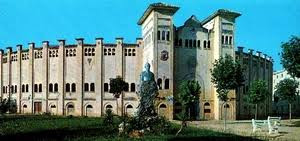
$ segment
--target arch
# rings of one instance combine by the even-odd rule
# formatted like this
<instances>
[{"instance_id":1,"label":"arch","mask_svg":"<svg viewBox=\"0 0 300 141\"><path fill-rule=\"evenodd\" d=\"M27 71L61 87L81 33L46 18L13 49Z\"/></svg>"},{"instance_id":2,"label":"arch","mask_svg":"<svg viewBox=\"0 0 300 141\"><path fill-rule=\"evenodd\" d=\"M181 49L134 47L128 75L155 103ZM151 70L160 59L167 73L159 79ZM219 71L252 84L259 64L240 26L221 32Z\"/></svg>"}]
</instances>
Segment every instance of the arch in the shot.
<instances>
[{"instance_id":1,"label":"arch","mask_svg":"<svg viewBox=\"0 0 300 141\"><path fill-rule=\"evenodd\" d=\"M132 116L134 112L134 109L132 105L131 104L127 104L125 107L125 114L129 116Z\"/></svg>"},{"instance_id":2,"label":"arch","mask_svg":"<svg viewBox=\"0 0 300 141\"><path fill-rule=\"evenodd\" d=\"M160 40L160 30L158 30L157 33L157 40Z\"/></svg>"},{"instance_id":3,"label":"arch","mask_svg":"<svg viewBox=\"0 0 300 141\"><path fill-rule=\"evenodd\" d=\"M204 111L204 118L207 119L211 119L211 107L209 102L205 102L204 105L204 109L203 107Z\"/></svg>"},{"instance_id":4,"label":"arch","mask_svg":"<svg viewBox=\"0 0 300 141\"><path fill-rule=\"evenodd\" d=\"M162 40L165 40L165 31L162 31Z\"/></svg>"},{"instance_id":5,"label":"arch","mask_svg":"<svg viewBox=\"0 0 300 141\"><path fill-rule=\"evenodd\" d=\"M221 110L222 116L221 114L221 119L224 119L225 115L225 107L227 111L226 115L226 119L230 119L228 120L233 119L233 107L231 103L228 102L225 104L226 103L222 104Z\"/></svg>"},{"instance_id":6,"label":"arch","mask_svg":"<svg viewBox=\"0 0 300 141\"><path fill-rule=\"evenodd\" d=\"M162 80L163 79L159 78L158 77L157 84L160 90L161 88L162 90Z\"/></svg>"},{"instance_id":7,"label":"arch","mask_svg":"<svg viewBox=\"0 0 300 141\"><path fill-rule=\"evenodd\" d=\"M54 85L54 92L58 92L58 84L56 82Z\"/></svg>"},{"instance_id":8,"label":"arch","mask_svg":"<svg viewBox=\"0 0 300 141\"><path fill-rule=\"evenodd\" d=\"M70 102L66 104L66 113L65 111L66 115L73 115L75 111L75 107L73 102Z\"/></svg>"},{"instance_id":9,"label":"arch","mask_svg":"<svg viewBox=\"0 0 300 141\"><path fill-rule=\"evenodd\" d=\"M164 89L169 89L169 79L165 79Z\"/></svg>"},{"instance_id":10,"label":"arch","mask_svg":"<svg viewBox=\"0 0 300 141\"><path fill-rule=\"evenodd\" d=\"M95 85L96 84L92 83L90 85L90 91L93 92L95 91Z\"/></svg>"},{"instance_id":11,"label":"arch","mask_svg":"<svg viewBox=\"0 0 300 141\"><path fill-rule=\"evenodd\" d=\"M208 47L205 45L207 45L207 41L205 40L204 39L203 46L204 48Z\"/></svg>"},{"instance_id":12,"label":"arch","mask_svg":"<svg viewBox=\"0 0 300 141\"><path fill-rule=\"evenodd\" d=\"M159 104L158 109L158 113L161 117L162 116L168 117L168 113L167 106L165 103L160 103L162 104Z\"/></svg>"},{"instance_id":13,"label":"arch","mask_svg":"<svg viewBox=\"0 0 300 141\"><path fill-rule=\"evenodd\" d=\"M109 87L108 83L104 83L104 92L108 92L109 91Z\"/></svg>"},{"instance_id":14,"label":"arch","mask_svg":"<svg viewBox=\"0 0 300 141\"><path fill-rule=\"evenodd\" d=\"M39 84L39 92L42 92L42 84Z\"/></svg>"},{"instance_id":15,"label":"arch","mask_svg":"<svg viewBox=\"0 0 300 141\"><path fill-rule=\"evenodd\" d=\"M193 40L190 39L189 42L189 47L192 47Z\"/></svg>"},{"instance_id":16,"label":"arch","mask_svg":"<svg viewBox=\"0 0 300 141\"><path fill-rule=\"evenodd\" d=\"M85 116L91 116L93 112L93 106L91 104L87 104L86 108L85 109Z\"/></svg>"},{"instance_id":17,"label":"arch","mask_svg":"<svg viewBox=\"0 0 300 141\"><path fill-rule=\"evenodd\" d=\"M201 43L200 40L197 40L197 47L200 47Z\"/></svg>"},{"instance_id":18,"label":"arch","mask_svg":"<svg viewBox=\"0 0 300 141\"><path fill-rule=\"evenodd\" d=\"M49 85L49 92L53 92L53 84L51 82Z\"/></svg>"},{"instance_id":19,"label":"arch","mask_svg":"<svg viewBox=\"0 0 300 141\"><path fill-rule=\"evenodd\" d=\"M22 92L25 92L25 86L26 85L22 84Z\"/></svg>"},{"instance_id":20,"label":"arch","mask_svg":"<svg viewBox=\"0 0 300 141\"><path fill-rule=\"evenodd\" d=\"M29 86L30 85L26 84L26 92L30 91L29 90Z\"/></svg>"},{"instance_id":21,"label":"arch","mask_svg":"<svg viewBox=\"0 0 300 141\"><path fill-rule=\"evenodd\" d=\"M89 91L89 84L88 83L84 83L84 91L87 92Z\"/></svg>"},{"instance_id":22,"label":"arch","mask_svg":"<svg viewBox=\"0 0 300 141\"><path fill-rule=\"evenodd\" d=\"M70 84L68 82L66 85L66 92L70 92Z\"/></svg>"},{"instance_id":23,"label":"arch","mask_svg":"<svg viewBox=\"0 0 300 141\"><path fill-rule=\"evenodd\" d=\"M77 84L73 83L72 82L71 89L72 92L76 92L76 85Z\"/></svg>"},{"instance_id":24,"label":"arch","mask_svg":"<svg viewBox=\"0 0 300 141\"><path fill-rule=\"evenodd\" d=\"M49 111L52 115L56 115L57 113L57 108L56 104L52 103L50 103L49 106Z\"/></svg>"},{"instance_id":25,"label":"arch","mask_svg":"<svg viewBox=\"0 0 300 141\"><path fill-rule=\"evenodd\" d=\"M34 92L38 92L38 85L36 84L34 84Z\"/></svg>"},{"instance_id":26,"label":"arch","mask_svg":"<svg viewBox=\"0 0 300 141\"><path fill-rule=\"evenodd\" d=\"M166 40L169 41L170 39L170 31L167 31L166 36Z\"/></svg>"},{"instance_id":27,"label":"arch","mask_svg":"<svg viewBox=\"0 0 300 141\"><path fill-rule=\"evenodd\" d=\"M25 113L27 108L27 104L23 103L21 111L22 115L23 114Z\"/></svg>"}]
</instances>

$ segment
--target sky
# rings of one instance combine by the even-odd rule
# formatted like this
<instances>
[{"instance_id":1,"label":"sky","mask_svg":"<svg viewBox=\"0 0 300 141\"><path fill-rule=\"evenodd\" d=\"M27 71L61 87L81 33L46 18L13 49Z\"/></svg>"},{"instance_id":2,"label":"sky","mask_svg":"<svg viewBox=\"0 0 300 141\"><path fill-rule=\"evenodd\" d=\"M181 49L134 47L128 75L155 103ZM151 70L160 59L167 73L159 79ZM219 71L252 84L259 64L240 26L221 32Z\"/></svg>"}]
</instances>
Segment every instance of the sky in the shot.
<instances>
[{"instance_id":1,"label":"sky","mask_svg":"<svg viewBox=\"0 0 300 141\"><path fill-rule=\"evenodd\" d=\"M160 0L162 1L154 0L50 0L0 0L0 48L5 50L8 47L12 47L15 51L16 45L21 44L28 49L28 42L35 42L37 46L41 46L43 41L48 41L52 44L57 44L57 39L66 39L66 44L75 44L75 38L83 37L87 43L94 43L96 37L103 37L105 42L114 43L116 37L123 37L126 42L135 43L136 38L141 36L141 32L140 28L136 23L150 3L163 2L181 7L174 16L174 24L178 26L182 25L190 16L195 15L200 21L207 17L218 9L229 9L243 14L236 21L236 28L235 45L245 47L245 52L250 48L256 51L260 51L270 56L274 59L274 70L282 70L279 53L281 50L280 46L282 42L288 41L292 35L300 36L300 0Z\"/></svg>"}]
</instances>

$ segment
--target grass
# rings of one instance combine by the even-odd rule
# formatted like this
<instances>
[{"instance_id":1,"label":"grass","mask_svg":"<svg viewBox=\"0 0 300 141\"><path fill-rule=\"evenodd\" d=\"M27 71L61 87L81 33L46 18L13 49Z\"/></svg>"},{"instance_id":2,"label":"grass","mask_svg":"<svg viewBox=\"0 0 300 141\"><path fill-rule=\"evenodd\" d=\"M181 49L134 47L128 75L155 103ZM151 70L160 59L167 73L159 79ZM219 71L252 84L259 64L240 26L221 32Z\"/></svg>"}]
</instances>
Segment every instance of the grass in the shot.
<instances>
[{"instance_id":1,"label":"grass","mask_svg":"<svg viewBox=\"0 0 300 141\"><path fill-rule=\"evenodd\" d=\"M193 127L188 127L177 137L174 136L176 132L179 128L180 125L172 124L171 129L168 133L159 135L147 134L142 138L130 138L126 136L118 136L118 131L116 130L112 131L103 126L103 122L102 118L95 118L73 117L72 118L66 117L40 116L16 116L12 117L4 117L0 118L0 140L3 141L7 140L12 141L12 140L33 141L37 140L46 141L57 141L61 140L80 141L91 141L120 140L184 140L222 140L255 140L248 137L244 137L225 133L217 132L205 129L200 129Z\"/></svg>"}]
</instances>

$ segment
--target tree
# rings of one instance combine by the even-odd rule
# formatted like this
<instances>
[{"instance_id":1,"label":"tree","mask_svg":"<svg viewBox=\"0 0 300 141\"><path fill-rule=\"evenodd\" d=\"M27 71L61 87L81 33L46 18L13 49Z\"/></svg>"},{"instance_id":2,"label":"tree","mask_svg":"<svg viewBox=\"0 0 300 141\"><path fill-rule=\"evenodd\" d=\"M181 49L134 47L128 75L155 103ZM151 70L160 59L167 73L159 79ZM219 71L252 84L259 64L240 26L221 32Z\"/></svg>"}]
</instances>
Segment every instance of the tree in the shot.
<instances>
[{"instance_id":1,"label":"tree","mask_svg":"<svg viewBox=\"0 0 300 141\"><path fill-rule=\"evenodd\" d=\"M179 119L183 122L181 123L181 127L179 130L176 134L176 136L181 132L186 125L186 122L189 117L189 108L194 105L195 102L199 101L199 96L201 92L201 87L197 81L193 80L189 80L181 83L178 96L178 101L181 103L182 109L181 113L179 115Z\"/></svg>"},{"instance_id":2,"label":"tree","mask_svg":"<svg viewBox=\"0 0 300 141\"><path fill-rule=\"evenodd\" d=\"M115 77L117 78L111 78L110 81L110 88L109 92L113 94L116 99L117 109L117 115L118 113L118 99L123 92L124 91L127 89L128 89L128 83L127 83L119 76ZM123 98L122 101L121 105L122 105L121 115L123 115Z\"/></svg>"},{"instance_id":3,"label":"tree","mask_svg":"<svg viewBox=\"0 0 300 141\"><path fill-rule=\"evenodd\" d=\"M267 97L267 96L269 93L267 86L265 81L261 80L257 80L253 82L252 83L250 87L250 89L247 96L247 101L252 104L255 104L255 109L256 107L255 114L255 119L257 119L257 110L258 112L257 106L258 104L264 102Z\"/></svg>"},{"instance_id":4,"label":"tree","mask_svg":"<svg viewBox=\"0 0 300 141\"><path fill-rule=\"evenodd\" d=\"M275 95L281 100L287 100L289 104L289 115L290 121L292 117L291 110L291 103L295 101L296 99L297 89L299 84L296 80L290 79L285 79L281 81L275 86Z\"/></svg>"},{"instance_id":5,"label":"tree","mask_svg":"<svg viewBox=\"0 0 300 141\"><path fill-rule=\"evenodd\" d=\"M16 113L17 111L16 101L14 100L9 99L11 98L5 99L7 98L3 99L0 103L0 114L4 114L8 112L9 110L9 113Z\"/></svg>"},{"instance_id":6,"label":"tree","mask_svg":"<svg viewBox=\"0 0 300 141\"><path fill-rule=\"evenodd\" d=\"M211 73L212 77L211 80L215 85L217 93L219 100L223 101L224 105L225 105L228 100L228 96L229 90L233 90L237 88L242 85L244 81L243 72L243 67L236 61L234 61L232 57L228 55L224 56L226 57L221 57L213 63L213 69L211 69ZM226 124L227 108L225 108L224 116L224 130L226 130Z\"/></svg>"},{"instance_id":7,"label":"tree","mask_svg":"<svg viewBox=\"0 0 300 141\"><path fill-rule=\"evenodd\" d=\"M282 48L281 57L281 63L283 66L292 77L296 77L300 78L300 38L296 36L292 36L290 40L288 42L282 43L281 48Z\"/></svg>"}]
</instances>

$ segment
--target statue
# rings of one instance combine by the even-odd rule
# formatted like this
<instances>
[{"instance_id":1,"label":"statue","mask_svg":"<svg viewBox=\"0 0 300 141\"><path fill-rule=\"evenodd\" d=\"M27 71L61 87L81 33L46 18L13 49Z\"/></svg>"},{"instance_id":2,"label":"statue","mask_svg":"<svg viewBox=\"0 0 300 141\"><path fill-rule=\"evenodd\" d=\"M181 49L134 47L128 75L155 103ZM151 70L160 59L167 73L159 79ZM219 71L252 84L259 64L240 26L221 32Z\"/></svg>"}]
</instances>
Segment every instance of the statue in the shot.
<instances>
[{"instance_id":1,"label":"statue","mask_svg":"<svg viewBox=\"0 0 300 141\"><path fill-rule=\"evenodd\" d=\"M157 115L155 111L154 103L156 98L158 94L158 90L157 85L154 79L154 75L150 70L150 64L148 63L146 63L144 67L145 69L146 70L142 72L140 76L140 82L139 91L138 93L140 97L140 102L138 107L137 116L141 118L144 117L152 117Z\"/></svg>"}]
</instances>

